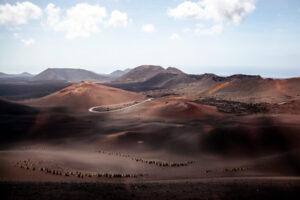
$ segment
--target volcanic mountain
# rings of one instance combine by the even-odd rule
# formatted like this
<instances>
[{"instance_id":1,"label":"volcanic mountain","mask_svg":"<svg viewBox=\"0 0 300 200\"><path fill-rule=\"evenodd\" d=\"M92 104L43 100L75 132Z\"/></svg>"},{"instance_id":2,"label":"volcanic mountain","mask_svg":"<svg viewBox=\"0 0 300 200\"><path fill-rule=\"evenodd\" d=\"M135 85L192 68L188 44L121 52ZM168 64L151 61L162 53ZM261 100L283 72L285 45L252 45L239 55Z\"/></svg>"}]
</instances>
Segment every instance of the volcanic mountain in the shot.
<instances>
[{"instance_id":1,"label":"volcanic mountain","mask_svg":"<svg viewBox=\"0 0 300 200\"><path fill-rule=\"evenodd\" d=\"M135 68L126 74L118 78L111 82L105 84L107 85L124 89L134 91L144 91L158 89L162 89L174 87L181 83L188 83L195 82L197 79L191 75L186 74L176 68L170 67L166 69L159 66L149 65L144 65Z\"/></svg>"},{"instance_id":2,"label":"volcanic mountain","mask_svg":"<svg viewBox=\"0 0 300 200\"><path fill-rule=\"evenodd\" d=\"M106 76L109 76L107 77L113 78L117 78L122 76L129 72L129 71L132 69L128 68L124 70L118 70L114 71Z\"/></svg>"},{"instance_id":3,"label":"volcanic mountain","mask_svg":"<svg viewBox=\"0 0 300 200\"><path fill-rule=\"evenodd\" d=\"M8 74L0 72L0 78L22 78L31 77L35 76L27 72L25 72L18 74Z\"/></svg>"},{"instance_id":4,"label":"volcanic mountain","mask_svg":"<svg viewBox=\"0 0 300 200\"><path fill-rule=\"evenodd\" d=\"M25 72L18 74L8 74L0 72L0 83L15 83L20 82L18 83L22 82L22 83L27 81L31 79L34 75L31 74L27 72Z\"/></svg>"},{"instance_id":5,"label":"volcanic mountain","mask_svg":"<svg viewBox=\"0 0 300 200\"><path fill-rule=\"evenodd\" d=\"M221 77L211 74L207 74L202 76L199 80L194 82L190 84L182 84L178 90L177 88L177 93L191 96L202 97L211 97L215 98L231 100L235 101L252 102L259 102L278 103L288 101L295 99L300 99L300 78L282 79L264 79L259 76L239 75L235 75L227 77Z\"/></svg>"},{"instance_id":6,"label":"volcanic mountain","mask_svg":"<svg viewBox=\"0 0 300 200\"><path fill-rule=\"evenodd\" d=\"M87 111L88 108L95 106L105 105L116 104L124 103L144 99L144 95L139 94L115 88L105 86L96 84L91 82L85 82L81 81L83 82L73 84L57 92L51 94L47 96L41 98L28 100L24 101L24 103L29 105L43 107L63 107L71 109L74 111Z\"/></svg>"},{"instance_id":7,"label":"volcanic mountain","mask_svg":"<svg viewBox=\"0 0 300 200\"><path fill-rule=\"evenodd\" d=\"M165 69L160 66L150 65L143 65L133 69L129 72L117 79L113 82L141 82L145 81L159 73L165 71Z\"/></svg>"},{"instance_id":8,"label":"volcanic mountain","mask_svg":"<svg viewBox=\"0 0 300 200\"><path fill-rule=\"evenodd\" d=\"M35 76L27 72L22 72L24 73L19 74L19 76L27 77L31 77Z\"/></svg>"},{"instance_id":9,"label":"volcanic mountain","mask_svg":"<svg viewBox=\"0 0 300 200\"><path fill-rule=\"evenodd\" d=\"M61 68L48 68L39 74L35 76L30 80L35 81L66 81L70 82L89 81L103 81L103 80L107 79L107 77L102 75L100 75L90 71L82 69L81 69Z\"/></svg>"},{"instance_id":10,"label":"volcanic mountain","mask_svg":"<svg viewBox=\"0 0 300 200\"><path fill-rule=\"evenodd\" d=\"M165 69L159 66L147 65L143 65L133 69L128 73L110 82L106 83L106 85L136 92L147 92L147 94L152 95L159 96L166 93L184 95L195 97L209 97L228 100L252 103L258 102L279 103L295 100L300 100L300 78L282 79L263 78L258 75L250 75L238 74L230 76L220 76L213 74L205 74L197 75L187 74L175 68L170 68Z\"/></svg>"}]
</instances>

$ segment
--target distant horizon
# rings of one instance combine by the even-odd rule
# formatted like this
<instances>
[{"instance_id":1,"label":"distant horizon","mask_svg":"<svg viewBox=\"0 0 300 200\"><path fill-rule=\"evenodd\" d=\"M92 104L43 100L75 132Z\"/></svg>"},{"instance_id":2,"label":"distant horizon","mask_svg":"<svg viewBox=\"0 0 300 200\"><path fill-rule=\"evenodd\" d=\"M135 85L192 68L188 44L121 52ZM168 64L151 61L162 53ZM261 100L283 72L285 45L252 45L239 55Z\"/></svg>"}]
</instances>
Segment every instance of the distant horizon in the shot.
<instances>
[{"instance_id":1,"label":"distant horizon","mask_svg":"<svg viewBox=\"0 0 300 200\"><path fill-rule=\"evenodd\" d=\"M238 74L249 75L258 75L264 78L276 78L280 79L289 78L296 78L300 77L300 72L299 75L298 75L290 70L291 74L286 73L282 72L277 72L279 73L275 75L272 75L267 72L263 73L245 72L225 72L207 71L203 71L199 70L199 72L188 72L184 70L180 67L170 66L165 66L157 64L143 64L132 67L113 68L112 71L107 71L105 72L97 70L97 68L93 67L46 67L41 70L38 72L33 72L28 70L22 71L13 72L1 71L0 72L10 75L16 74L17 75L26 72L32 75L36 75L44 71L49 68L64 69L81 69L90 71L98 74L107 75L117 70L121 70L123 71L127 69L133 69L137 67L145 65L160 66L166 69L169 67L173 67L178 69L182 71L187 74L201 75L202 74L214 74L220 76L229 76ZM211 68L209 67L202 67L199 69L207 68ZM297 68L299 67L294 67Z\"/></svg>"}]
</instances>

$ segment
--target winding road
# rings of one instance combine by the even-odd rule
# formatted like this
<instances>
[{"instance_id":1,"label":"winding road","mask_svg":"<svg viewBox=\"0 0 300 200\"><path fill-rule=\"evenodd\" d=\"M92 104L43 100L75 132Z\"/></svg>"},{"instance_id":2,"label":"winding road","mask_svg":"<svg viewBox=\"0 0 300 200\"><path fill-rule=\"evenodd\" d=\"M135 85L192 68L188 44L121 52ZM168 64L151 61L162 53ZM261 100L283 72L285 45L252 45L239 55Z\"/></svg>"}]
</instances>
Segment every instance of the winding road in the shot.
<instances>
[{"instance_id":1,"label":"winding road","mask_svg":"<svg viewBox=\"0 0 300 200\"><path fill-rule=\"evenodd\" d=\"M153 100L153 98L150 98L145 100L139 101L135 101L135 103L133 104L130 104L131 102L127 103L120 104L104 105L100 106L96 106L89 108L89 112L94 113L106 113L117 112L131 108L147 102L149 102ZM127 104L128 106L121 107L113 110L110 110L98 111L94 109L101 108L106 109L112 106L120 106L125 105ZM129 103L130 105L128 105Z\"/></svg>"}]
</instances>

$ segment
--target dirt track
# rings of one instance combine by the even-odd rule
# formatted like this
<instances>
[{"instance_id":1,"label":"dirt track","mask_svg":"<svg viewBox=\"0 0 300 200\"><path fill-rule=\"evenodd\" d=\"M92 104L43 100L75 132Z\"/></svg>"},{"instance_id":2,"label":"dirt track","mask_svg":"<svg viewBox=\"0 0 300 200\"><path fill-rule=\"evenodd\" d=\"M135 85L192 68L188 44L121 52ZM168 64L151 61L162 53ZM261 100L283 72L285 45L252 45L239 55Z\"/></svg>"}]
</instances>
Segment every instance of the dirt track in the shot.
<instances>
[{"instance_id":1,"label":"dirt track","mask_svg":"<svg viewBox=\"0 0 300 200\"><path fill-rule=\"evenodd\" d=\"M94 113L105 113L116 112L128 109L139 105L144 103L149 102L153 99L151 98L141 101L138 101L131 104L132 103L122 104L117 104L117 106L121 106L116 109L111 110L113 109L107 110L107 109L112 106L116 106L116 104L111 105L95 106L89 109L89 112ZM98 111L94 109L98 109L101 108L105 110L102 111ZM126 106L127 104L129 106ZM123 106L124 104L125 106Z\"/></svg>"}]
</instances>

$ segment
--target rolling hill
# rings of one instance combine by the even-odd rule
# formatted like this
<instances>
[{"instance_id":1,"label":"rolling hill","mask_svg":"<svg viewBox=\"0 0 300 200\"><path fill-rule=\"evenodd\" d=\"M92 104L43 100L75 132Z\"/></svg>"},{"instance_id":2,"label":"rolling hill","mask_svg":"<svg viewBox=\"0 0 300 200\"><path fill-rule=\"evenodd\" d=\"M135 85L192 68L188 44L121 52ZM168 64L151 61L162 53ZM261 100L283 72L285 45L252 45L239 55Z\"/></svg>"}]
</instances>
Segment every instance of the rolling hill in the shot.
<instances>
[{"instance_id":1,"label":"rolling hill","mask_svg":"<svg viewBox=\"0 0 300 200\"><path fill-rule=\"evenodd\" d=\"M196 75L186 74L175 68L169 68L165 69L159 66L145 65L133 69L128 73L115 80L104 84L114 87L137 92L145 92L150 95L161 93L186 95L198 98L214 98L235 101L240 101L250 103L264 102L271 103L281 103L300 99L300 78L286 79L277 79L263 78L258 75L251 75L237 74L229 76L220 76L213 74L206 74Z\"/></svg>"},{"instance_id":2,"label":"rolling hill","mask_svg":"<svg viewBox=\"0 0 300 200\"><path fill-rule=\"evenodd\" d=\"M176 87L177 84L184 83L189 83L197 80L192 76L184 73L176 68L170 67L166 69L159 66L151 65L142 65L131 70L131 71L124 75L108 83L104 83L107 85L124 89L134 91L145 91L157 89L162 89L172 87Z\"/></svg>"},{"instance_id":3,"label":"rolling hill","mask_svg":"<svg viewBox=\"0 0 300 200\"><path fill-rule=\"evenodd\" d=\"M129 72L129 71L132 69L128 68L124 70L118 70L114 71L106 76L109 76L107 77L113 78L117 78L122 76Z\"/></svg>"},{"instance_id":4,"label":"rolling hill","mask_svg":"<svg viewBox=\"0 0 300 200\"><path fill-rule=\"evenodd\" d=\"M133 69L129 72L122 76L114 80L114 82L123 82L121 83L128 82L141 82L145 81L159 73L165 71L165 69L160 66L150 65L143 65Z\"/></svg>"},{"instance_id":5,"label":"rolling hill","mask_svg":"<svg viewBox=\"0 0 300 200\"><path fill-rule=\"evenodd\" d=\"M33 106L44 107L63 107L71 109L74 111L87 111L90 107L103 105L124 103L139 100L144 99L144 95L139 94L119 89L96 84L91 82L82 82L78 83L75 83L63 89L44 97L35 99L27 100L23 103Z\"/></svg>"},{"instance_id":6,"label":"rolling hill","mask_svg":"<svg viewBox=\"0 0 300 200\"><path fill-rule=\"evenodd\" d=\"M18 74L8 74L0 72L0 83L9 83L20 82L24 82L30 80L34 75L31 74L27 72L25 72Z\"/></svg>"},{"instance_id":7,"label":"rolling hill","mask_svg":"<svg viewBox=\"0 0 300 200\"><path fill-rule=\"evenodd\" d=\"M30 80L35 81L65 81L70 82L89 81L102 81L108 78L104 75L100 75L90 71L82 69L61 68L48 68L39 74L35 76Z\"/></svg>"},{"instance_id":8,"label":"rolling hill","mask_svg":"<svg viewBox=\"0 0 300 200\"><path fill-rule=\"evenodd\" d=\"M264 79L258 76L234 75L235 76L225 77L220 78L213 76L204 78L204 77L197 81L190 84L183 84L176 88L176 93L181 94L197 97L211 97L221 99L225 99L235 101L249 102L251 103L260 102L277 103L284 102L300 98L300 78L284 79Z\"/></svg>"},{"instance_id":9,"label":"rolling hill","mask_svg":"<svg viewBox=\"0 0 300 200\"><path fill-rule=\"evenodd\" d=\"M0 78L19 78L17 77L22 78L28 77L32 77L35 76L27 72L25 72L18 74L8 74L1 72L0 73Z\"/></svg>"}]
</instances>

